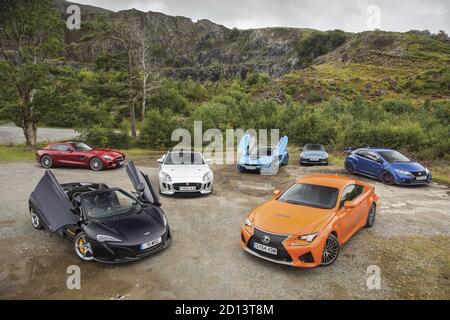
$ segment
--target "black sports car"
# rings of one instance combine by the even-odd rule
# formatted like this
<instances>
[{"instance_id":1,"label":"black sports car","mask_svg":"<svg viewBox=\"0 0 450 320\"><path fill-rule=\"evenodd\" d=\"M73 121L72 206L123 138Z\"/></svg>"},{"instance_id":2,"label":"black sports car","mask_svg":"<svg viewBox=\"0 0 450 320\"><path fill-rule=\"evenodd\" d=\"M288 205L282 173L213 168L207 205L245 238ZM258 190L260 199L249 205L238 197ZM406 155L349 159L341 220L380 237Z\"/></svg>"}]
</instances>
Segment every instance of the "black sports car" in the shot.
<instances>
[{"instance_id":1,"label":"black sports car","mask_svg":"<svg viewBox=\"0 0 450 320\"><path fill-rule=\"evenodd\" d=\"M36 229L46 228L49 232L58 234L73 241L74 249L78 257L85 261L95 260L106 263L116 263L137 260L155 253L167 247L171 241L171 236L165 213L160 209L161 204L148 177L136 168L131 160L126 166L126 170L136 191L131 194L117 188L111 188L102 183L73 183L59 184L52 172L48 169L29 198L29 205L32 223Z\"/></svg>"}]
</instances>

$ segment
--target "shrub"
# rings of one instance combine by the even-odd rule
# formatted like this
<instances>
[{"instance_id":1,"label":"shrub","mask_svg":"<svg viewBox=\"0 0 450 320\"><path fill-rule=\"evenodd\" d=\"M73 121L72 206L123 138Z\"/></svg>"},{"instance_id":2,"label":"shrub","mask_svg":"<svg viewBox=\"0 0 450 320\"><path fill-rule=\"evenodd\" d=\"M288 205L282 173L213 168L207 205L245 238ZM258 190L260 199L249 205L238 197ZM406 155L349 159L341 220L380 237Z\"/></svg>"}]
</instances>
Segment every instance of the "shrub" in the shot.
<instances>
[{"instance_id":1,"label":"shrub","mask_svg":"<svg viewBox=\"0 0 450 320\"><path fill-rule=\"evenodd\" d=\"M179 126L172 112L169 110L160 111L156 109L153 109L148 112L144 123L142 126L140 134L138 140L138 146L145 148L149 148L162 149L168 147L172 144L171 139L172 132Z\"/></svg>"}]
</instances>

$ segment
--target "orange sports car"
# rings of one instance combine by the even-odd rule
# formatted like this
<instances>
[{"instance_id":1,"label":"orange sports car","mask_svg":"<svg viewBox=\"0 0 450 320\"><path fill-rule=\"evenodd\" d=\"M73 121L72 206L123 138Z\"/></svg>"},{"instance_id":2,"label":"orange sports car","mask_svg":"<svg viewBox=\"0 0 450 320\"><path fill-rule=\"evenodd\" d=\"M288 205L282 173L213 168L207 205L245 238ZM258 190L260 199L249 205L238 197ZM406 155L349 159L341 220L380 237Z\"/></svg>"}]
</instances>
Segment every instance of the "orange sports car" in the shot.
<instances>
[{"instance_id":1,"label":"orange sports car","mask_svg":"<svg viewBox=\"0 0 450 320\"><path fill-rule=\"evenodd\" d=\"M277 263L298 267L315 267L320 265L325 266L332 264L338 257L341 246L347 242L358 230L364 227L372 227L375 221L377 197L374 187L361 181L348 177L328 175L315 175L301 178L283 192L278 190L274 191L276 198L254 209L246 219L241 231L241 246L248 252L258 257Z\"/></svg>"}]
</instances>

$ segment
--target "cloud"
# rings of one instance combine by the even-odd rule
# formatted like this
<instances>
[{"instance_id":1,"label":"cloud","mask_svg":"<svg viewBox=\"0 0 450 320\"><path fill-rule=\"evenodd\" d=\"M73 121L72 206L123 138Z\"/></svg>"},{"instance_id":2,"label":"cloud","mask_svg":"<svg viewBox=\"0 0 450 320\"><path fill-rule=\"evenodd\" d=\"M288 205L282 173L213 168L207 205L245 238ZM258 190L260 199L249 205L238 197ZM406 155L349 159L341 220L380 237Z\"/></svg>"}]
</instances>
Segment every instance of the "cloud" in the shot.
<instances>
[{"instance_id":1,"label":"cloud","mask_svg":"<svg viewBox=\"0 0 450 320\"><path fill-rule=\"evenodd\" d=\"M401 0L397 1L387 0L285 0L278 1L274 0L136 0L125 1L121 0L80 0L79 3L88 4L116 11L134 8L145 12L149 11L162 12L166 14L185 16L195 21L199 19L208 19L216 23L222 24L228 27L249 28L271 27L276 26L310 28L322 30L340 29L352 32L357 32L369 29L367 22L369 17L366 9L373 4L380 8L380 29L392 31L407 31L412 29L423 30L427 29L433 32L444 30L450 33L450 2L446 0Z\"/></svg>"}]
</instances>

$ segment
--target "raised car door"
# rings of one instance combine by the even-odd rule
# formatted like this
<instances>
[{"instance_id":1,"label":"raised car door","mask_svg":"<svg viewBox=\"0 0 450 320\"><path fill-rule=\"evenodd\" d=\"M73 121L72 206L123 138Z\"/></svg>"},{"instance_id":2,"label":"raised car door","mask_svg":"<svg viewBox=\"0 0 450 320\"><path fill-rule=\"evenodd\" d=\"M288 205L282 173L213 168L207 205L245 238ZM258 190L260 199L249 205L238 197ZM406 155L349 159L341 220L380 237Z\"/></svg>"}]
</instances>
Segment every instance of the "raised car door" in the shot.
<instances>
[{"instance_id":1,"label":"raised car door","mask_svg":"<svg viewBox=\"0 0 450 320\"><path fill-rule=\"evenodd\" d=\"M284 154L286 150L288 143L288 138L287 136L283 136L285 137L281 138L276 148L274 156L278 156L278 160L281 161Z\"/></svg>"},{"instance_id":2,"label":"raised car door","mask_svg":"<svg viewBox=\"0 0 450 320\"><path fill-rule=\"evenodd\" d=\"M126 165L126 171L136 191L139 195L140 200L156 205L161 205L159 198L155 192L153 185L147 175L146 175L136 168L133 161L129 161Z\"/></svg>"},{"instance_id":3,"label":"raised car door","mask_svg":"<svg viewBox=\"0 0 450 320\"><path fill-rule=\"evenodd\" d=\"M74 209L63 189L50 170L46 170L45 174L38 183L35 189L30 196L30 200L31 204L43 220L45 225L51 232L55 232L66 226L71 226L77 224L81 218L72 211Z\"/></svg>"},{"instance_id":4,"label":"raised car door","mask_svg":"<svg viewBox=\"0 0 450 320\"><path fill-rule=\"evenodd\" d=\"M248 156L249 152L250 138L251 138L249 134L245 134L241 139L238 146L238 159Z\"/></svg>"}]
</instances>

